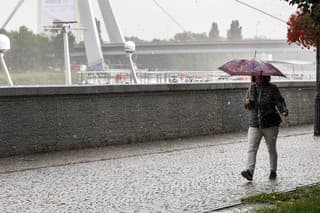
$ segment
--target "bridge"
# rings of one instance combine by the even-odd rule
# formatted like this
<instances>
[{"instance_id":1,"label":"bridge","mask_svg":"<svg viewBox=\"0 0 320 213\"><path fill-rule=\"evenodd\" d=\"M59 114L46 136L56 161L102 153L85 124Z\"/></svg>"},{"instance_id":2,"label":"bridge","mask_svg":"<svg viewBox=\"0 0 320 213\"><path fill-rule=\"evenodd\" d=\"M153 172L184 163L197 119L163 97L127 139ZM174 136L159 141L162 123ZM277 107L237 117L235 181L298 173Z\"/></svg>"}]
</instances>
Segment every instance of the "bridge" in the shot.
<instances>
[{"instance_id":1,"label":"bridge","mask_svg":"<svg viewBox=\"0 0 320 213\"><path fill-rule=\"evenodd\" d=\"M310 50L302 50L301 48L294 45L288 45L285 40L244 40L242 41L231 41L209 42L191 42L155 44L137 44L134 56L135 61L139 68L163 70L174 70L178 69L187 70L213 70L230 59L236 57L253 58L256 50L258 55L266 57L270 56L274 59L297 59L310 61L314 61L315 57L315 53ZM108 64L128 64L128 60L123 51L123 44L104 44L102 48L104 59ZM84 46L76 46L71 55L73 63L86 63L86 56Z\"/></svg>"},{"instance_id":2,"label":"bridge","mask_svg":"<svg viewBox=\"0 0 320 213\"><path fill-rule=\"evenodd\" d=\"M229 53L236 52L249 52L254 53L254 51L260 52L300 52L302 48L292 45L288 45L287 40L244 40L240 41L228 41L196 42L167 43L144 44L140 43L136 44L137 48L135 54L137 55L160 54L179 54L202 53L218 53L225 52ZM104 56L115 55L124 55L123 44L114 43L112 44L104 44L102 47ZM76 46L74 51L72 54L73 57L84 57L85 55L84 46Z\"/></svg>"}]
</instances>

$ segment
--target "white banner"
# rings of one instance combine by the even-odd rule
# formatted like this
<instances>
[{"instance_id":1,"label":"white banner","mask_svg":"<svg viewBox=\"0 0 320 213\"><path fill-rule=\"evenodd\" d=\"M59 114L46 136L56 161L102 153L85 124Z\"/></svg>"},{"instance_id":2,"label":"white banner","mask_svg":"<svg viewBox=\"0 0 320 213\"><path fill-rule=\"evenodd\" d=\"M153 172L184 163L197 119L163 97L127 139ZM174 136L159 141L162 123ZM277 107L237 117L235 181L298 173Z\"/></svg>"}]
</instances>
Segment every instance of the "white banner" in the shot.
<instances>
[{"instance_id":1,"label":"white banner","mask_svg":"<svg viewBox=\"0 0 320 213\"><path fill-rule=\"evenodd\" d=\"M75 0L39 0L39 4L40 6L39 8L40 18L39 22L41 31L43 31L43 27L46 26L52 26L54 21L72 21L76 20L76 7Z\"/></svg>"}]
</instances>

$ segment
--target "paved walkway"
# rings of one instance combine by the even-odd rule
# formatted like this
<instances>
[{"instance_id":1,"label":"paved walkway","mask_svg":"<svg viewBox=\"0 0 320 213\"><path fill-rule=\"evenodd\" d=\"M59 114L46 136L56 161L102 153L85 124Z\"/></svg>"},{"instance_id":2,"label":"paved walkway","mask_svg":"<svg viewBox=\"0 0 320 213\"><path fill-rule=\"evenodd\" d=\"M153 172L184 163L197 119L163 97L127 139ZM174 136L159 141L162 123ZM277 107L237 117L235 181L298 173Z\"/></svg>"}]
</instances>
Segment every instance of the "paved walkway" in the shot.
<instances>
[{"instance_id":1,"label":"paved walkway","mask_svg":"<svg viewBox=\"0 0 320 213\"><path fill-rule=\"evenodd\" d=\"M268 177L269 173L267 152L265 144L261 144L261 148L258 154L256 175L253 182L249 183L240 177L239 173L244 168L247 147L245 134L232 134L171 141L162 141L155 143L134 144L101 148L17 157L0 159L0 212L209 212L222 207L237 204L242 197L263 192L291 190L299 186L320 182L320 138L313 137L312 126L306 126L285 129L281 129L278 142L279 160L279 178L275 181L269 181Z\"/></svg>"}]
</instances>

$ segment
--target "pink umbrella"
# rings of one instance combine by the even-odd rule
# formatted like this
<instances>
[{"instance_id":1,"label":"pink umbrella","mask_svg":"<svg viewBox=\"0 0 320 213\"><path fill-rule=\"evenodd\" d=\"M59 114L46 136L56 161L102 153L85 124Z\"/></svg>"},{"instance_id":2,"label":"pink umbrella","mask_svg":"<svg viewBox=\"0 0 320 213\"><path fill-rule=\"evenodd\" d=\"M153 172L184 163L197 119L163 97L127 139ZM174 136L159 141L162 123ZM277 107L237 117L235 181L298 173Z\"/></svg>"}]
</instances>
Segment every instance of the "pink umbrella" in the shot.
<instances>
[{"instance_id":1,"label":"pink umbrella","mask_svg":"<svg viewBox=\"0 0 320 213\"><path fill-rule=\"evenodd\" d=\"M220 67L217 69L219 69L231 75L239 75L260 76L271 76L271 75L275 76L279 76L286 77L280 70L271 64L258 60L253 59L249 60L243 59L235 59L226 63Z\"/></svg>"}]
</instances>

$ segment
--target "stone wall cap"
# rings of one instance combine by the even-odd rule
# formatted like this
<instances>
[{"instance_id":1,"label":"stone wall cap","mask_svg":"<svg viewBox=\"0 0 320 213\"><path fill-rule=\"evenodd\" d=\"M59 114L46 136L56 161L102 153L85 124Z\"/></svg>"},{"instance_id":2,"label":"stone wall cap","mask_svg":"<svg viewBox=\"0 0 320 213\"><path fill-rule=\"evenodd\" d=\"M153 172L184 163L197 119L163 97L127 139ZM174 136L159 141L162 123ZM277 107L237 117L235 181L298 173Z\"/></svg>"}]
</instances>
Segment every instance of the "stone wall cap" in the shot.
<instances>
[{"instance_id":1,"label":"stone wall cap","mask_svg":"<svg viewBox=\"0 0 320 213\"><path fill-rule=\"evenodd\" d=\"M146 85L142 84L134 85L80 85L66 86L62 85L48 86L26 86L4 87L0 87L0 97L21 96L42 96L65 95L79 95L102 94L129 93L138 93L161 92L191 91L205 91L218 90L245 89L249 87L249 82L218 82L216 83L203 83L181 84L156 84ZM277 82L273 82L280 88L315 87L316 85L315 81L281 81Z\"/></svg>"}]
</instances>

